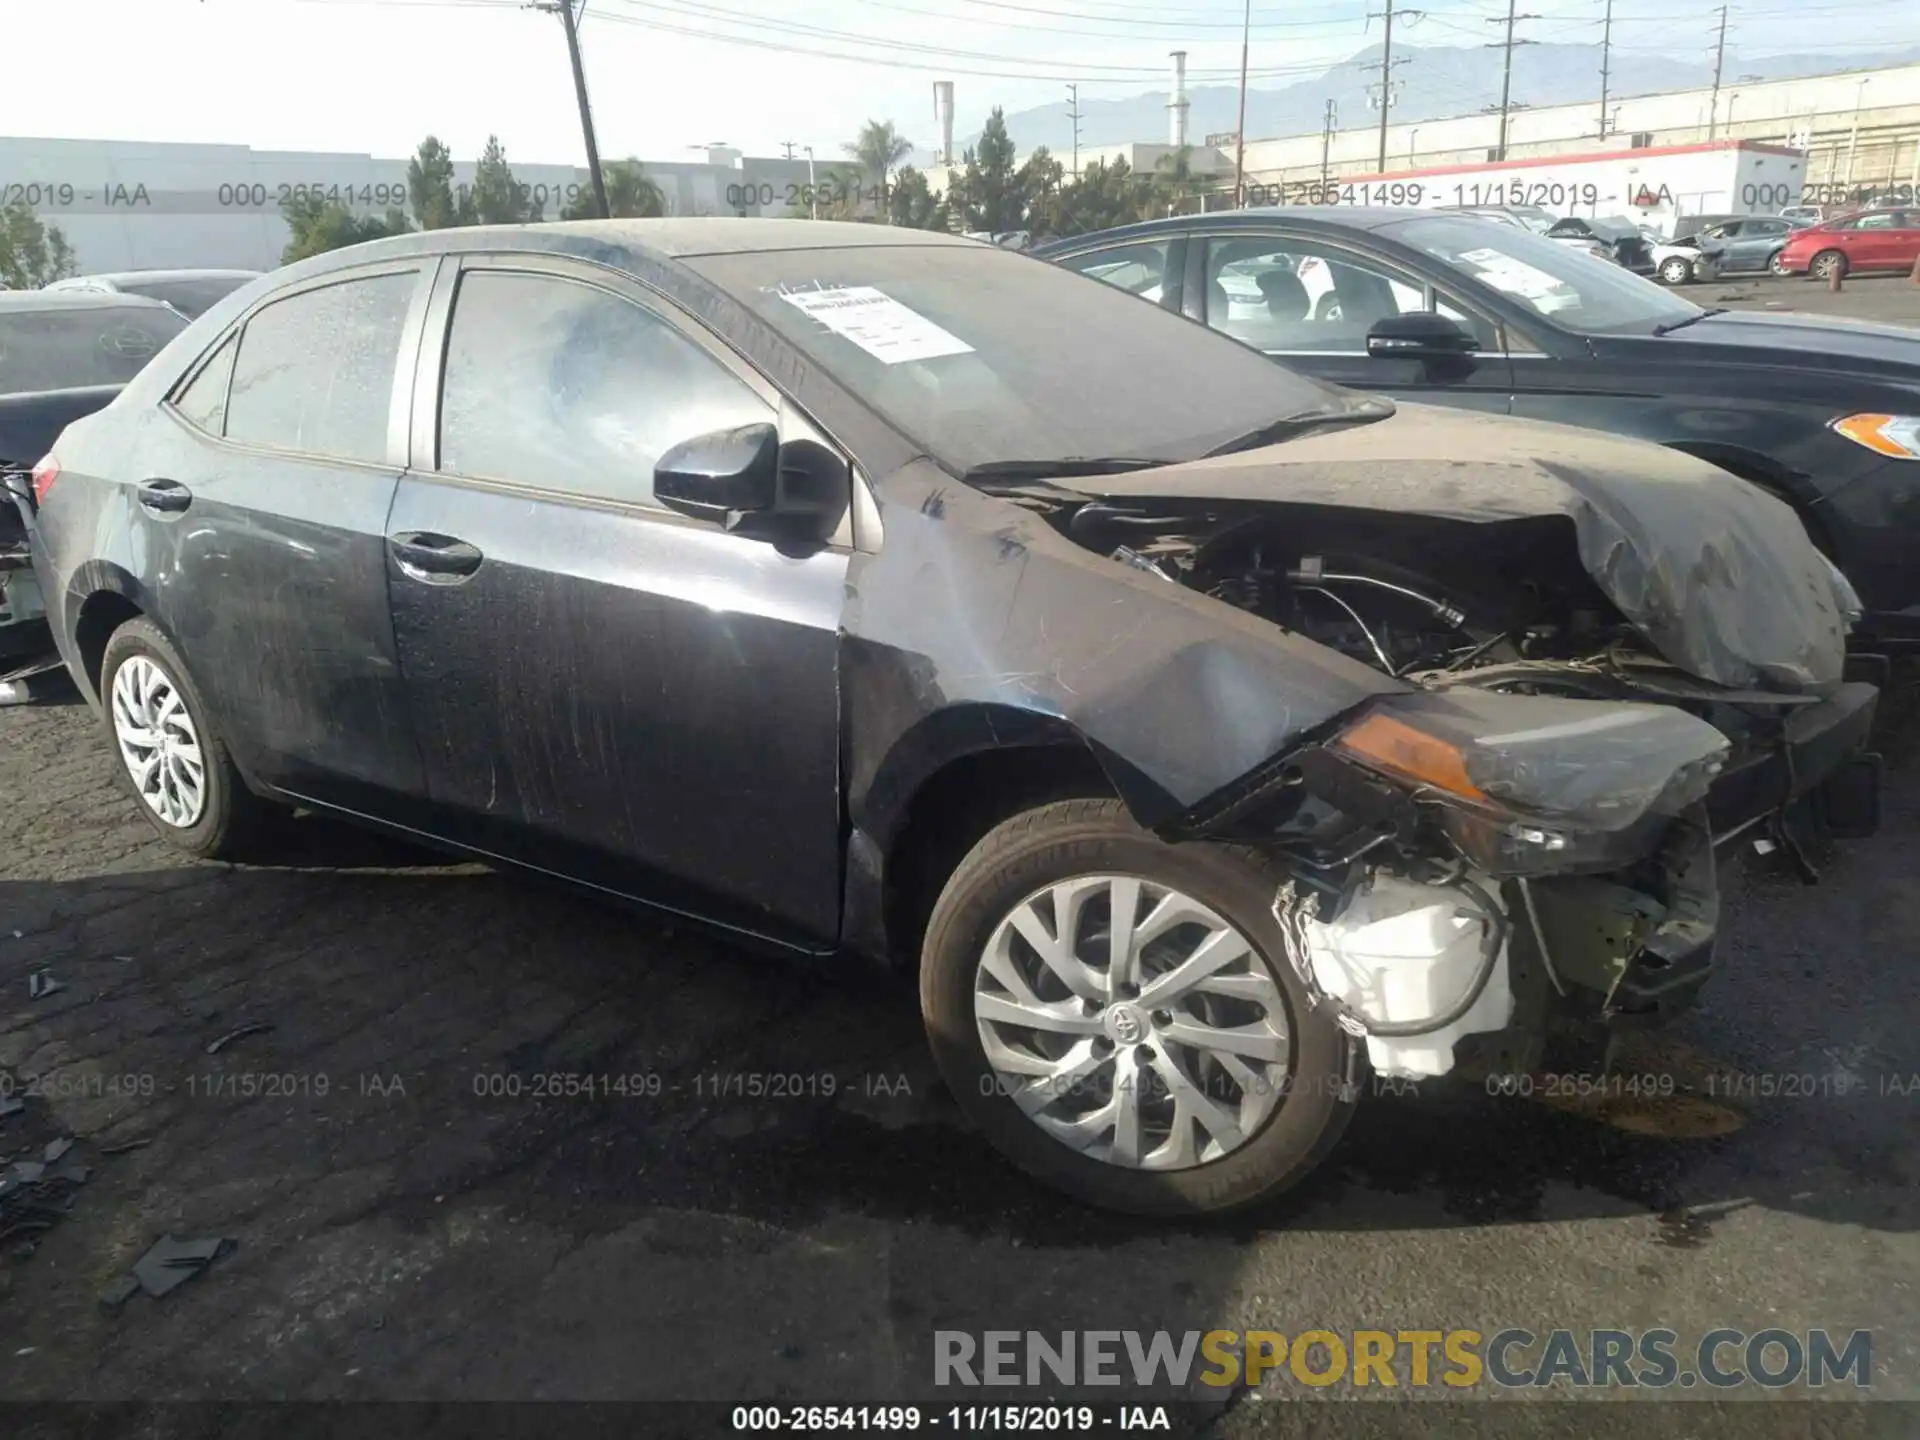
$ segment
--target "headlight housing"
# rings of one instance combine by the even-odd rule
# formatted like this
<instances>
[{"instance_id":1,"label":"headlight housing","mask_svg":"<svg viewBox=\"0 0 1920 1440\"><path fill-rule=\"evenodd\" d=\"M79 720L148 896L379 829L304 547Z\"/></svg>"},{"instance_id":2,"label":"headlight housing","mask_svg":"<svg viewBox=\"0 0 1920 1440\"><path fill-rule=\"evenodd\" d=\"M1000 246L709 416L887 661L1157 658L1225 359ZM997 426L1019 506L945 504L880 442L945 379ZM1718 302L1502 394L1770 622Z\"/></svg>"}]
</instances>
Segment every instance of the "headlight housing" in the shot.
<instances>
[{"instance_id":1,"label":"headlight housing","mask_svg":"<svg viewBox=\"0 0 1920 1440\"><path fill-rule=\"evenodd\" d=\"M1411 788L1416 799L1439 803L1442 828L1462 852L1492 875L1508 875L1612 868L1643 855L1664 822L1702 800L1731 748L1719 730L1683 711L1665 706L1516 695L1461 689L1391 697L1372 704L1328 743L1330 751Z\"/></svg>"},{"instance_id":2,"label":"headlight housing","mask_svg":"<svg viewBox=\"0 0 1920 1440\"><path fill-rule=\"evenodd\" d=\"M1911 460L1920 459L1920 416L1873 413L1859 413L1838 418L1830 422L1830 428L1844 437L1883 456Z\"/></svg>"}]
</instances>

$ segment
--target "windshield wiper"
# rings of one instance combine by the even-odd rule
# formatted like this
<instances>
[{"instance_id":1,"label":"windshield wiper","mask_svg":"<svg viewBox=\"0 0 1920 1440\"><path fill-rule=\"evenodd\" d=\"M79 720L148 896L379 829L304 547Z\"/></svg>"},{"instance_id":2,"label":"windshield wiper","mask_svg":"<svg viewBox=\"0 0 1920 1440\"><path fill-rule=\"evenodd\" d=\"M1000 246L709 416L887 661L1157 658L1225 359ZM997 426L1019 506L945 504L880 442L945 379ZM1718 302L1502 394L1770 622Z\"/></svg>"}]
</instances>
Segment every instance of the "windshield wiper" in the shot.
<instances>
[{"instance_id":1,"label":"windshield wiper","mask_svg":"<svg viewBox=\"0 0 1920 1440\"><path fill-rule=\"evenodd\" d=\"M1076 456L1051 459L1019 459L988 462L966 469L960 477L963 481L988 480L1034 480L1064 477L1116 474L1165 466L1176 462L1162 458L1126 457L1090 457Z\"/></svg>"},{"instance_id":2,"label":"windshield wiper","mask_svg":"<svg viewBox=\"0 0 1920 1440\"><path fill-rule=\"evenodd\" d=\"M1212 458L1283 442L1313 430L1334 426L1369 423L1392 416L1396 411L1391 403L1373 396L1334 408L1312 410L1278 420L1234 438L1206 452L1204 458Z\"/></svg>"},{"instance_id":3,"label":"windshield wiper","mask_svg":"<svg viewBox=\"0 0 1920 1440\"><path fill-rule=\"evenodd\" d=\"M1659 337L1686 327L1708 317L1728 313L1728 307L1715 307L1701 310L1690 316L1676 321L1657 324L1651 332L1653 336Z\"/></svg>"}]
</instances>

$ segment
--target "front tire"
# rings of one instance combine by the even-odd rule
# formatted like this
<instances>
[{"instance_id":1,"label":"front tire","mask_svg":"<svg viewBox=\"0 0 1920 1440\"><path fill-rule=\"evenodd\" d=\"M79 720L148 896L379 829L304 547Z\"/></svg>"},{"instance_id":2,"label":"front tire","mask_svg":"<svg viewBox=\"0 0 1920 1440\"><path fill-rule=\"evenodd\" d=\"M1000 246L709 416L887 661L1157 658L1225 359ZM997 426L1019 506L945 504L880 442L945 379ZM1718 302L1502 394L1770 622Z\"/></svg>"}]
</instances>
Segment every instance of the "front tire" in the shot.
<instances>
[{"instance_id":1,"label":"front tire","mask_svg":"<svg viewBox=\"0 0 1920 1440\"><path fill-rule=\"evenodd\" d=\"M113 632L103 652L99 685L106 734L120 782L159 835L180 850L207 859L235 859L257 837L271 809L246 787L226 748L225 740L177 652L161 631L146 618L134 618Z\"/></svg>"},{"instance_id":2,"label":"front tire","mask_svg":"<svg viewBox=\"0 0 1920 1440\"><path fill-rule=\"evenodd\" d=\"M1692 278L1693 270L1691 262L1678 258L1671 258L1662 262L1659 272L1661 280L1669 286L1678 286L1686 283Z\"/></svg>"},{"instance_id":3,"label":"front tire","mask_svg":"<svg viewBox=\"0 0 1920 1440\"><path fill-rule=\"evenodd\" d=\"M1348 1124L1366 1082L1364 1046L1311 1004L1286 955L1271 908L1283 871L1255 850L1207 843L1167 844L1134 824L1116 800L1068 800L1025 811L991 830L954 870L933 910L922 951L921 996L930 1047L956 1100L1002 1154L1040 1181L1098 1207L1159 1217L1221 1213L1253 1206L1291 1187L1319 1164ZM1115 943L1115 917L1132 933Z\"/></svg>"}]
</instances>

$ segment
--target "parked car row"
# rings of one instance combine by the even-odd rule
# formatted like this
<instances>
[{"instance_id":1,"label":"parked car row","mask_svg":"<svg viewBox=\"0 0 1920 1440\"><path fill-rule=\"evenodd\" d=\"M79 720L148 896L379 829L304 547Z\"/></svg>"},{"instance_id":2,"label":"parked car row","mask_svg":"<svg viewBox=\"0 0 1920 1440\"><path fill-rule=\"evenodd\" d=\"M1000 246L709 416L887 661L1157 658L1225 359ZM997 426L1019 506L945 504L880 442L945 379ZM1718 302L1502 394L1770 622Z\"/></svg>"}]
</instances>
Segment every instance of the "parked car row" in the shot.
<instances>
[{"instance_id":1,"label":"parked car row","mask_svg":"<svg viewBox=\"0 0 1920 1440\"><path fill-rule=\"evenodd\" d=\"M1087 1202L1148 1214L1193 1214L1251 1206L1300 1180L1330 1151L1374 1074L1532 1071L1554 1037L1596 1038L1683 1011L1715 970L1716 854L1758 832L1795 854L1803 820L1863 836L1877 821L1876 688L1848 668L1863 583L1881 626L1914 616L1911 340L1867 327L1851 352L1777 317L1723 317L1542 236L1471 215L1314 209L1190 217L1062 243L1036 256L937 232L795 220L675 219L439 230L352 246L255 280L182 329L105 408L70 423L12 489L56 641L134 803L156 831L190 854L241 859L295 805L685 916L777 953L863 960L916 975L930 1046L957 1101L1014 1164Z\"/></svg>"},{"instance_id":2,"label":"parked car row","mask_svg":"<svg viewBox=\"0 0 1920 1440\"><path fill-rule=\"evenodd\" d=\"M1855 272L1906 272L1920 260L1920 210L1900 207L1852 211L1824 218L1747 216L1699 217L1671 241L1654 247L1653 260L1659 278L1669 284L1709 281L1728 274L1770 272L1778 276L1807 275L1823 279Z\"/></svg>"}]
</instances>

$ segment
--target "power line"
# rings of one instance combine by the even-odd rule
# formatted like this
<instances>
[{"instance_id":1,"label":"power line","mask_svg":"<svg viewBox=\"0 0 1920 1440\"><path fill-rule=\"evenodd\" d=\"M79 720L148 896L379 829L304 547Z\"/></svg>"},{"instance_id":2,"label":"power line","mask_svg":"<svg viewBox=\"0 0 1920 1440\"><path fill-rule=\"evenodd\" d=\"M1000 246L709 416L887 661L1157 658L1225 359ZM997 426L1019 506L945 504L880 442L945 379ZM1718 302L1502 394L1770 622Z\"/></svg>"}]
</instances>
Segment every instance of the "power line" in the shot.
<instances>
[{"instance_id":1,"label":"power line","mask_svg":"<svg viewBox=\"0 0 1920 1440\"><path fill-rule=\"evenodd\" d=\"M596 23L618 23L708 41L851 63L924 72L937 69L941 74L1037 81L1077 82L1083 84L1138 85L1143 77L1157 78L1162 72L1159 67L1090 67L1127 73L1089 78L1085 75L1043 71L986 69L952 63L949 57L969 53L944 50L937 47L913 47L930 52L933 59L886 58L697 28L640 14L615 13L603 6L596 14ZM1328 67L1323 63L1271 67L1251 72L1263 78L1322 73ZM828 34L858 44L898 46L903 42L883 42L835 31ZM1046 65L1047 60L1028 60L1023 57L996 55L983 58L1018 65ZM1190 77L1227 78L1233 71L1190 71ZM760 28L769 28L771 22L755 21Z\"/></svg>"}]
</instances>

